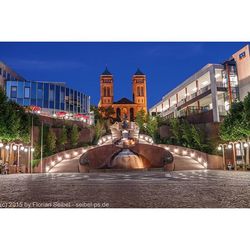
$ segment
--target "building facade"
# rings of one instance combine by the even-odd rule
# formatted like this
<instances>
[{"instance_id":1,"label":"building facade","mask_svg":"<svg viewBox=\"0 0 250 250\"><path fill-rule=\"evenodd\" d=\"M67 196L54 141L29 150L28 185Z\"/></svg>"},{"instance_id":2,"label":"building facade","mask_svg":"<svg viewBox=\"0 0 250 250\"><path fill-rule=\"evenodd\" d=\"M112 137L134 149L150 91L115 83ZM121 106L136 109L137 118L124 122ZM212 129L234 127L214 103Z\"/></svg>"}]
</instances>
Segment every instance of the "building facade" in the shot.
<instances>
[{"instance_id":1,"label":"building facade","mask_svg":"<svg viewBox=\"0 0 250 250\"><path fill-rule=\"evenodd\" d=\"M226 114L229 109L232 102L245 99L244 98L250 90L250 54L249 45L247 45L229 58L228 60L221 64L208 64L164 96L160 102L151 107L149 111L151 115L159 115L163 117L185 117L194 118L198 123L220 122Z\"/></svg>"},{"instance_id":2,"label":"building facade","mask_svg":"<svg viewBox=\"0 0 250 250\"><path fill-rule=\"evenodd\" d=\"M121 99L114 103L114 80L113 76L106 67L105 71L101 74L100 79L100 101L98 105L99 108L106 108L111 107L115 110L114 118L119 121L123 119L127 119L130 121L134 121L135 118L138 111L143 110L147 113L147 100L146 79L146 75L144 74L138 69L132 78L132 91L133 99L132 101L126 98Z\"/></svg>"},{"instance_id":3,"label":"building facade","mask_svg":"<svg viewBox=\"0 0 250 250\"><path fill-rule=\"evenodd\" d=\"M7 65L0 61L0 88L5 89L6 80L7 81L25 81L25 79L9 67Z\"/></svg>"},{"instance_id":4,"label":"building facade","mask_svg":"<svg viewBox=\"0 0 250 250\"><path fill-rule=\"evenodd\" d=\"M61 118L78 120L82 120L91 124L93 123L93 118L90 112L90 96L87 95L81 92L67 87L65 83L56 82L30 81L26 80L11 69L3 63L0 64L2 76L2 87L5 91L8 98L13 101L17 102L18 104L37 111L40 115L51 116L57 118Z\"/></svg>"}]
</instances>

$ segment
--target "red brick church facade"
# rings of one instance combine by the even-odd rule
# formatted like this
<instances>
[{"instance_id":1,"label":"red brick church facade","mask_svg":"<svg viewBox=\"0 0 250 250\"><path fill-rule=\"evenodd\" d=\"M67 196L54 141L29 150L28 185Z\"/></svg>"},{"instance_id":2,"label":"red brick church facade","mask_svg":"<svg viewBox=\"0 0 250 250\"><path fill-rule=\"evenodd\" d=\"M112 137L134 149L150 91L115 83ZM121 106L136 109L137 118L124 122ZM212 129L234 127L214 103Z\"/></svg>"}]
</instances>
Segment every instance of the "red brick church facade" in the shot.
<instances>
[{"instance_id":1,"label":"red brick church facade","mask_svg":"<svg viewBox=\"0 0 250 250\"><path fill-rule=\"evenodd\" d=\"M147 101L146 80L146 76L138 68L132 79L132 91L133 97L132 101L126 98L125 97L115 102L114 101L114 81L113 76L106 67L105 71L101 74L100 79L100 101L98 107L102 107L106 108L112 106L115 112L114 118L118 120L122 120L122 119L126 118L130 121L134 121L135 118L138 111L143 110L147 113Z\"/></svg>"}]
</instances>

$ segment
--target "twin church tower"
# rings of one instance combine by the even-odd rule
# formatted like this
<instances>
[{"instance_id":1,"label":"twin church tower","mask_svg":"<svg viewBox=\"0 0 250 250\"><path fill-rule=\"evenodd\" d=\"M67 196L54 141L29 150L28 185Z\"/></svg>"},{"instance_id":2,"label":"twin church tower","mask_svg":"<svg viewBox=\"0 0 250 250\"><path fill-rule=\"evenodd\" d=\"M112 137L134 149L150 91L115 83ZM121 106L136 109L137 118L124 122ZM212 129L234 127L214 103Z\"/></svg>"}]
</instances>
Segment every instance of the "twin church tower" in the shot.
<instances>
[{"instance_id":1,"label":"twin church tower","mask_svg":"<svg viewBox=\"0 0 250 250\"><path fill-rule=\"evenodd\" d=\"M133 76L132 81L133 101L126 98L123 98L116 102L114 102L114 81L113 76L106 67L105 71L101 74L100 79L100 101L98 107L102 107L106 108L112 106L115 112L114 117L119 121L123 119L127 119L130 121L134 121L135 118L138 111L143 110L147 113L147 101L146 80L146 76L138 69Z\"/></svg>"}]
</instances>

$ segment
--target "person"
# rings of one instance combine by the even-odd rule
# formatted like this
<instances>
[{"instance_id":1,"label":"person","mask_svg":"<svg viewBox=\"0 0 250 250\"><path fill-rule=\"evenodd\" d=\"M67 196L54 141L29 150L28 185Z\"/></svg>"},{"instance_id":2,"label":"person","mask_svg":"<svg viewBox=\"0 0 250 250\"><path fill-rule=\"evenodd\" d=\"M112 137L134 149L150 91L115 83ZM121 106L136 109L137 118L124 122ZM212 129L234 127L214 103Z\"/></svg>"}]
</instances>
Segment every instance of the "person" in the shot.
<instances>
[{"instance_id":1,"label":"person","mask_svg":"<svg viewBox=\"0 0 250 250\"><path fill-rule=\"evenodd\" d=\"M5 174L9 174L9 167L8 163L5 163L4 168L4 170Z\"/></svg>"},{"instance_id":2,"label":"person","mask_svg":"<svg viewBox=\"0 0 250 250\"><path fill-rule=\"evenodd\" d=\"M229 170L232 170L232 166L230 160L228 163L228 166L227 166Z\"/></svg>"}]
</instances>

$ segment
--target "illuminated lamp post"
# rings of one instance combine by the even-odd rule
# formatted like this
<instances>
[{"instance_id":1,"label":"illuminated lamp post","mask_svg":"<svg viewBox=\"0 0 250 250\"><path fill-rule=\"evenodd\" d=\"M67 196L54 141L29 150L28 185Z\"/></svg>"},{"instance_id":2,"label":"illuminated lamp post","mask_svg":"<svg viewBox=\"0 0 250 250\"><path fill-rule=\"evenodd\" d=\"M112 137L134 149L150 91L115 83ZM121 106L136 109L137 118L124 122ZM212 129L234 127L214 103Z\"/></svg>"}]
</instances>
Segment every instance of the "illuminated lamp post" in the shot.
<instances>
[{"instance_id":1,"label":"illuminated lamp post","mask_svg":"<svg viewBox=\"0 0 250 250\"><path fill-rule=\"evenodd\" d=\"M219 144L218 148L217 149L218 151L222 151L223 163L223 169L226 170L226 166L225 151L225 146L228 144Z\"/></svg>"}]
</instances>

